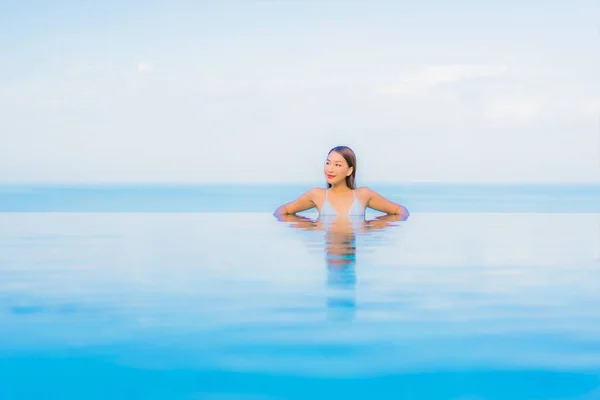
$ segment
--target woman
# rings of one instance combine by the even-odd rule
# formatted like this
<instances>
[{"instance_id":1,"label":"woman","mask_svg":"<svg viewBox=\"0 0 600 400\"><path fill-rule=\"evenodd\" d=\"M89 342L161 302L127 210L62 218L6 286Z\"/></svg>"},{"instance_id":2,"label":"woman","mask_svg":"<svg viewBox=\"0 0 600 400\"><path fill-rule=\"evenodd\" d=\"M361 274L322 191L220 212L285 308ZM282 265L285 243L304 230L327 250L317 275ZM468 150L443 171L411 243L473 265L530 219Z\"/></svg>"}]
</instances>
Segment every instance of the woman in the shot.
<instances>
[{"instance_id":1,"label":"woman","mask_svg":"<svg viewBox=\"0 0 600 400\"><path fill-rule=\"evenodd\" d=\"M315 188L308 191L295 200L279 207L275 212L276 216L290 215L316 207L320 216L328 216L347 217L364 216L366 207L392 215L401 215L405 217L409 215L408 210L403 206L390 201L367 187L355 188L356 162L356 156L352 149L346 146L338 146L329 151L325 165L324 172L327 183L327 189Z\"/></svg>"}]
</instances>

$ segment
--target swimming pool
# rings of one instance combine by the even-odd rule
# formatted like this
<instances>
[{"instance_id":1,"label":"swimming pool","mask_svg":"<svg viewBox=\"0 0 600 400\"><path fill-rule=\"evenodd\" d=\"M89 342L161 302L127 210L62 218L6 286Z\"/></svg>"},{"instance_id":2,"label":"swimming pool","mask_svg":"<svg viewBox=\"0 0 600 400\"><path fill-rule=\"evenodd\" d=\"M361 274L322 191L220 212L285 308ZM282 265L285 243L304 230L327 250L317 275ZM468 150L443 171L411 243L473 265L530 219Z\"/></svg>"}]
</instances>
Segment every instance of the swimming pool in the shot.
<instances>
[{"instance_id":1,"label":"swimming pool","mask_svg":"<svg viewBox=\"0 0 600 400\"><path fill-rule=\"evenodd\" d=\"M563 204L559 211L544 209L544 197L533 202L511 195L512 209L473 207L455 201L453 208L427 197L429 209L414 212L407 221L381 221L333 230L308 220L279 222L266 210L244 209L244 199L238 196L239 211L204 209L173 212L139 212L85 209L0 212L0 399L303 399L328 398L459 399L600 399L600 211L575 205Z\"/></svg>"}]
</instances>

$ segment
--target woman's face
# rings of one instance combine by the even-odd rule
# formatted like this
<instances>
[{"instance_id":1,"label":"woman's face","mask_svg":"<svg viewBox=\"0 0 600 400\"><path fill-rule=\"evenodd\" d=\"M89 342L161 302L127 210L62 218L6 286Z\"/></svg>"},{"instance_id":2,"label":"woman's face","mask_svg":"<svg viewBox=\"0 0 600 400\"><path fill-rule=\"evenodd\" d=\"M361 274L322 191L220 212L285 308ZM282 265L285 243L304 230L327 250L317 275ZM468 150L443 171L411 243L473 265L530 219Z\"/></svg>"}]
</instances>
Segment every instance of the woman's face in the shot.
<instances>
[{"instance_id":1,"label":"woman's face","mask_svg":"<svg viewBox=\"0 0 600 400\"><path fill-rule=\"evenodd\" d=\"M352 172L352 168L348 166L348 164L342 155L336 152L331 152L328 156L325 163L324 172L327 182L332 185L335 185L345 180L347 176L350 176Z\"/></svg>"}]
</instances>

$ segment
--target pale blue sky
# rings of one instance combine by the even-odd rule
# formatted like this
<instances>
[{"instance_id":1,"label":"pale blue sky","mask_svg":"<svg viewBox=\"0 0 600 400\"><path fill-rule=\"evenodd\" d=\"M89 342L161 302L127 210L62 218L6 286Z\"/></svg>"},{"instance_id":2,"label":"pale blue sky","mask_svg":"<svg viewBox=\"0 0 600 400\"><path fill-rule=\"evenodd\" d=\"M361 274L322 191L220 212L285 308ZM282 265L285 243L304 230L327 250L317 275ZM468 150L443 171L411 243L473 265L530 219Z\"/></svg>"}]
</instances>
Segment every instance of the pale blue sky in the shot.
<instances>
[{"instance_id":1,"label":"pale blue sky","mask_svg":"<svg viewBox=\"0 0 600 400\"><path fill-rule=\"evenodd\" d=\"M377 181L514 182L600 182L600 59L599 4L595 1L454 2L344 1L144 1L0 1L0 182L270 182L321 182L322 163L329 147L344 143L354 148L359 158L359 185Z\"/></svg>"}]
</instances>

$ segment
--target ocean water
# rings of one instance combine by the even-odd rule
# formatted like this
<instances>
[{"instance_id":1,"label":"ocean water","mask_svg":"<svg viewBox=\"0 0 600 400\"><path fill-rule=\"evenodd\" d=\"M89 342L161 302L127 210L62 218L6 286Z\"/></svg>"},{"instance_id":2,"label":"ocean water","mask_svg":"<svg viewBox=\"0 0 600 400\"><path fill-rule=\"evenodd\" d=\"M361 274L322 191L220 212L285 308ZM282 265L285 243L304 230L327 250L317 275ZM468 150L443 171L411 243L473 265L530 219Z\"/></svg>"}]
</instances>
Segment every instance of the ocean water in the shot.
<instances>
[{"instance_id":1,"label":"ocean water","mask_svg":"<svg viewBox=\"0 0 600 400\"><path fill-rule=\"evenodd\" d=\"M281 221L271 215L275 207L306 190L303 186L50 186L0 185L0 399L387 399L518 400L523 399L600 400L600 186L475 186L441 185L375 186L381 193L408 206L412 213L405 221L368 212L366 221L320 221L310 212Z\"/></svg>"}]
</instances>

